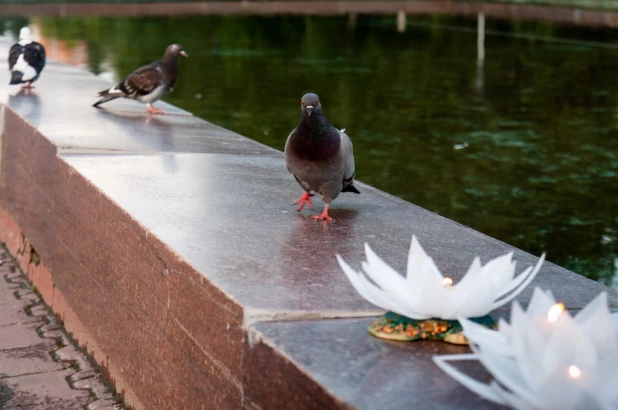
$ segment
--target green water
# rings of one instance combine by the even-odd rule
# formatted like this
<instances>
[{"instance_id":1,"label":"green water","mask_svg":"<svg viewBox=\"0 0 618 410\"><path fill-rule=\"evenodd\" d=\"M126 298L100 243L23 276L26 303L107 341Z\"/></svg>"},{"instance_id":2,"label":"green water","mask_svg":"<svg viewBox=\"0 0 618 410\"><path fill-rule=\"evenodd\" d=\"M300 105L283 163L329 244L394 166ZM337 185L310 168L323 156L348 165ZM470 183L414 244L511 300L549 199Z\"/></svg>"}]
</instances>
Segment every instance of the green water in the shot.
<instances>
[{"instance_id":1,"label":"green water","mask_svg":"<svg viewBox=\"0 0 618 410\"><path fill-rule=\"evenodd\" d=\"M486 60L483 69L476 68L476 19L430 16L409 18L405 34L396 31L394 16L322 17L279 16L166 18L36 18L46 37L87 41L90 69L97 74L110 66L120 77L159 57L168 43L180 42L191 56L181 62L181 72L174 91L166 100L208 120L282 150L286 137L299 121L299 98L308 90L319 94L327 116L333 125L346 128L354 142L358 179L539 256L545 250L550 261L618 288L618 177L618 30L559 27L551 24L487 20Z\"/></svg>"}]
</instances>

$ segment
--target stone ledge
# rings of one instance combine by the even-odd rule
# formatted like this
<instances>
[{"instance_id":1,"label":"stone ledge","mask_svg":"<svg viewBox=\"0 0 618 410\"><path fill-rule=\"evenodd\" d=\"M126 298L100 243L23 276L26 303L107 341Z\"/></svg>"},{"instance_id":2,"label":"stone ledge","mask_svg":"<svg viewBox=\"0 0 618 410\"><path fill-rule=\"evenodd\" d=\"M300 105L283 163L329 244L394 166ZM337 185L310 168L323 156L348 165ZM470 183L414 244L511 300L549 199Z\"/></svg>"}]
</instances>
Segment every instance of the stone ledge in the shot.
<instances>
[{"instance_id":1,"label":"stone ledge","mask_svg":"<svg viewBox=\"0 0 618 410\"><path fill-rule=\"evenodd\" d=\"M356 294L333 258L338 252L356 267L362 258L365 240L393 266L403 272L410 236L415 233L443 271L457 279L467 268L474 254L485 260L513 250L519 266L536 263L534 256L361 183L362 196L342 195L331 210L337 224L317 223L294 210L298 189L285 167L281 153L166 105L178 115L152 117L136 113L144 107L126 100L103 112L90 107L94 93L108 85L89 74L55 63L29 95L12 89L0 108L0 129L2 133L0 230L4 242L67 328L107 372L130 406L137 408L378 408L387 394L431 398L448 392L446 404L472 408L487 405L426 364L430 353L452 349L429 342L403 346L370 338L366 333L366 319L352 318L380 313ZM602 290L608 290L611 305L618 308L618 294L601 285L547 262L532 286L550 288L571 310L580 308ZM406 371L405 382L388 370L389 360L407 360L422 373ZM531 288L518 298L525 303L530 299ZM0 70L0 84L6 84L6 70ZM356 375L348 378L346 368Z\"/></svg>"}]
</instances>

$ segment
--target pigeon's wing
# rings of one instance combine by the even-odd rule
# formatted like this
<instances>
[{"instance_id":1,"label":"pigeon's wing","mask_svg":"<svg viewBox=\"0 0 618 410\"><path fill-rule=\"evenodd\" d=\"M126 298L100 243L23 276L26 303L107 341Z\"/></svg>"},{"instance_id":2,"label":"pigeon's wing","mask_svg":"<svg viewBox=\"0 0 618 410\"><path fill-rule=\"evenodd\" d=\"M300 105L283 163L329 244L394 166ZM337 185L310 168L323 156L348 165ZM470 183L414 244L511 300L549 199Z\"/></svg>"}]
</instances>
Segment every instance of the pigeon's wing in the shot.
<instances>
[{"instance_id":1,"label":"pigeon's wing","mask_svg":"<svg viewBox=\"0 0 618 410\"><path fill-rule=\"evenodd\" d=\"M293 175L295 179L298 183L303 189L308 190L308 186L300 180L298 176L296 175L295 171L298 171L296 164L296 159L291 154L289 150L289 146L292 136L296 130L296 127L289 135L286 141L284 152L286 162L286 166L289 172Z\"/></svg>"},{"instance_id":2,"label":"pigeon's wing","mask_svg":"<svg viewBox=\"0 0 618 410\"><path fill-rule=\"evenodd\" d=\"M22 52L22 48L23 48L20 44L16 43L17 44L12 45L9 51L9 56L8 60L9 66L9 70L12 70L16 63L19 57Z\"/></svg>"},{"instance_id":3,"label":"pigeon's wing","mask_svg":"<svg viewBox=\"0 0 618 410\"><path fill-rule=\"evenodd\" d=\"M352 142L345 132L343 130L339 131L341 140L340 145L340 153L342 161L343 178L342 185L342 190L345 191L349 187L353 185L354 178L355 172L355 166L353 152L353 146Z\"/></svg>"},{"instance_id":4,"label":"pigeon's wing","mask_svg":"<svg viewBox=\"0 0 618 410\"><path fill-rule=\"evenodd\" d=\"M152 64L141 68L129 75L117 86L115 88L120 90L127 96L134 98L141 96L150 94L156 88L161 85L162 73L156 64Z\"/></svg>"},{"instance_id":5,"label":"pigeon's wing","mask_svg":"<svg viewBox=\"0 0 618 410\"><path fill-rule=\"evenodd\" d=\"M40 73L45 66L46 58L44 47L40 44L36 42L32 42L24 46L24 58L28 63L28 64L34 68L37 73Z\"/></svg>"}]
</instances>

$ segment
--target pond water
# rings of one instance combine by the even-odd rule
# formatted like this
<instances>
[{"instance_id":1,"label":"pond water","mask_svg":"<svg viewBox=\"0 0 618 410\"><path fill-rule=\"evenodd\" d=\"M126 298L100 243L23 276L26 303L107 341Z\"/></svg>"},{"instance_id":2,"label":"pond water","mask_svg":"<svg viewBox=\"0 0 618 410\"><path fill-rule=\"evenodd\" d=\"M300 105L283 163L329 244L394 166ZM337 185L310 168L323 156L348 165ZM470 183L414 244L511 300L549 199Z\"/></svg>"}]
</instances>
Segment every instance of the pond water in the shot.
<instances>
[{"instance_id":1,"label":"pond water","mask_svg":"<svg viewBox=\"0 0 618 410\"><path fill-rule=\"evenodd\" d=\"M477 19L446 16L409 17L405 33L397 32L394 16L196 16L167 18L33 18L45 38L65 40L64 47L82 47L87 67L95 73L112 70L118 78L157 58L169 43L181 42L191 57L181 61L181 72L174 91L166 100L200 117L279 149L299 120L299 97L310 91L318 93L331 124L345 129L354 141L357 179L539 256L545 250L549 260L618 289L618 34L617 30L564 27L547 23L486 20L485 66L477 68ZM17 31L23 21L11 21Z\"/></svg>"}]
</instances>

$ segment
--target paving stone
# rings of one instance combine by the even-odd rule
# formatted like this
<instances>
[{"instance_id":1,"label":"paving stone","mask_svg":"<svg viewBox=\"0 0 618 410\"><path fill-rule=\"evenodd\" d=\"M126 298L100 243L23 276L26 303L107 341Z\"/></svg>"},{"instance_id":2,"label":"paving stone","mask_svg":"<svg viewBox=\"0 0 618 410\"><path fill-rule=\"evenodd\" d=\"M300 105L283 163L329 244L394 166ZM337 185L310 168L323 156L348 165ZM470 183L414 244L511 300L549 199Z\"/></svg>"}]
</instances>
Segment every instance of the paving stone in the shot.
<instances>
[{"instance_id":1,"label":"paving stone","mask_svg":"<svg viewBox=\"0 0 618 410\"><path fill-rule=\"evenodd\" d=\"M15 324L38 323L42 320L36 317L28 316L24 309L32 303L28 300L22 300L16 299L15 294L16 289L0 289L0 313L0 326ZM0 278L0 282L3 282L2 278Z\"/></svg>"},{"instance_id":2,"label":"paving stone","mask_svg":"<svg viewBox=\"0 0 618 410\"><path fill-rule=\"evenodd\" d=\"M65 378L71 374L74 370L60 370L55 372L27 375L0 379L0 386L7 388L11 391L12 398L5 403L5 407L9 409L14 408L33 410L62 410L83 409L83 407L93 400L89 392L85 390L72 390L67 383Z\"/></svg>"},{"instance_id":3,"label":"paving stone","mask_svg":"<svg viewBox=\"0 0 618 410\"><path fill-rule=\"evenodd\" d=\"M87 373L91 372L89 363L81 352L79 352L75 346L67 343L68 344L55 352L56 355L60 361L69 362L75 362L81 370L80 373Z\"/></svg>"},{"instance_id":4,"label":"paving stone","mask_svg":"<svg viewBox=\"0 0 618 410\"><path fill-rule=\"evenodd\" d=\"M69 366L54 361L50 353L57 347L55 341L48 339L40 339L40 343L26 347L4 350L0 350L0 377L15 376L37 373L42 373L60 370Z\"/></svg>"},{"instance_id":5,"label":"paving stone","mask_svg":"<svg viewBox=\"0 0 618 410\"><path fill-rule=\"evenodd\" d=\"M44 343L46 344L52 339L42 339L38 334L36 328L41 325L38 323L17 323L9 325L0 326L0 349L5 350L33 346Z\"/></svg>"},{"instance_id":6,"label":"paving stone","mask_svg":"<svg viewBox=\"0 0 618 410\"><path fill-rule=\"evenodd\" d=\"M117 402L113 399L109 399L105 398L106 399L100 399L92 403L87 406L87 410L116 410L120 408L116 403Z\"/></svg>"},{"instance_id":7,"label":"paving stone","mask_svg":"<svg viewBox=\"0 0 618 410\"><path fill-rule=\"evenodd\" d=\"M6 280L0 280L0 301L7 299L11 296L13 296L13 294L16 290L21 288L21 284L19 282L17 283L9 282L6 277L10 273L6 272L0 272L0 275L4 275ZM5 290L6 292L7 295L5 295Z\"/></svg>"}]
</instances>

